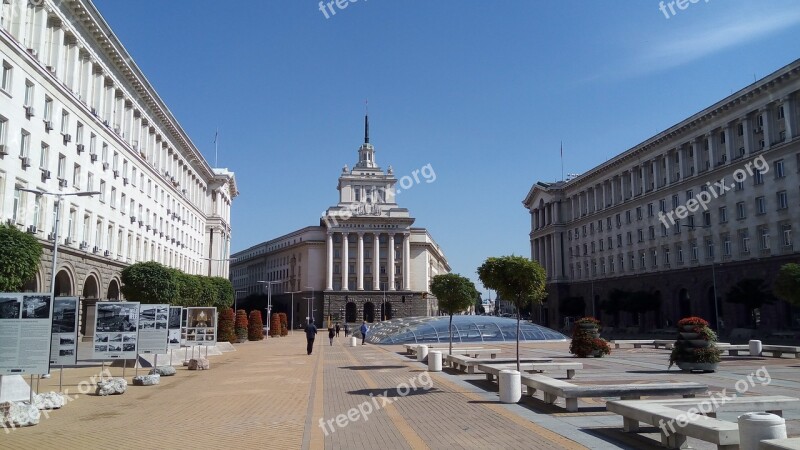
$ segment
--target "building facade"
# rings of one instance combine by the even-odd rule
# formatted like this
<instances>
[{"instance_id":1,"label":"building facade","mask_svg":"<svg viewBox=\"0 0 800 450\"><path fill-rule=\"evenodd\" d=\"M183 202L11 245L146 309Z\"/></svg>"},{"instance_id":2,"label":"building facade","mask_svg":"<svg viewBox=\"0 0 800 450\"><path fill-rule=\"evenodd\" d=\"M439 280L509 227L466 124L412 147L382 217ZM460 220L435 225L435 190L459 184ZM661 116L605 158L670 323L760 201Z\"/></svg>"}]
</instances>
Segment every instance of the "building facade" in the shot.
<instances>
[{"instance_id":1,"label":"building facade","mask_svg":"<svg viewBox=\"0 0 800 450\"><path fill-rule=\"evenodd\" d=\"M231 232L230 211L232 199L238 194L233 172L210 167L96 9L89 0L38 1L4 0L0 6L0 58L2 65L0 84L0 213L3 222L29 232L43 243L44 251L38 274L24 288L30 291L49 291L56 220L56 195L36 195L22 188L61 194L96 191L97 196L65 196L59 208L59 248L55 294L79 296L86 300L120 299L120 271L129 264L151 260L190 273L228 277L228 259Z\"/></svg>"},{"instance_id":2,"label":"building facade","mask_svg":"<svg viewBox=\"0 0 800 450\"><path fill-rule=\"evenodd\" d=\"M661 309L647 316L645 326L660 326L694 314L727 328L748 326L753 319L743 306L726 302L727 293L742 279L761 279L769 289L781 265L799 259L793 233L800 223L800 138L798 118L800 111L800 59L579 176L565 182L535 182L523 202L531 217L530 243L532 259L539 261L547 271L549 296L538 320L560 326L559 303L572 296L587 299L585 313L600 315L600 306L612 290L646 291L661 299ZM774 328L789 327L790 307L782 301L760 309L761 324ZM624 316L620 321L638 325L636 317Z\"/></svg>"},{"instance_id":3,"label":"building facade","mask_svg":"<svg viewBox=\"0 0 800 450\"><path fill-rule=\"evenodd\" d=\"M351 322L373 321L398 317L435 315L439 310L436 300L429 292L430 281L434 275L449 273L450 269L444 254L426 229L412 226L415 219L395 201L397 179L391 167L384 171L375 161L375 148L369 143L368 122L365 122L365 141L358 150L359 160L351 170L347 165L342 170L338 181L339 201L322 215L319 225L307 227L236 253L232 257L231 280L239 297L264 291L268 281L271 286L273 301L294 312L295 321L304 320L310 308L317 323L324 317ZM296 292L292 301L290 292Z\"/></svg>"}]
</instances>

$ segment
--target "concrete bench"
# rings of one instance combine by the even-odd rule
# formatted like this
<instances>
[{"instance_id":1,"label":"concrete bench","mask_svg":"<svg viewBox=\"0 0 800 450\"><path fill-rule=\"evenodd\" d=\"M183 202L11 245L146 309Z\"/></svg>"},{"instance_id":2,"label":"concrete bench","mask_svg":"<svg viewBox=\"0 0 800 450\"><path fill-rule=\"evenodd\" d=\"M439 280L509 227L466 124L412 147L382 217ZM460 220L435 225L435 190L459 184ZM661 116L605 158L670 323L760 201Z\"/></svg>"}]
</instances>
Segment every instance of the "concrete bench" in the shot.
<instances>
[{"instance_id":1,"label":"concrete bench","mask_svg":"<svg viewBox=\"0 0 800 450\"><path fill-rule=\"evenodd\" d=\"M762 411L782 416L784 409L795 409L800 408L800 399L786 396L775 395L773 396L747 396L731 398L723 400L717 397L701 398L662 399L628 400L613 401L617 403L628 403L635 405L647 402L678 409L689 408L693 407L698 408L702 403L704 412L708 411L706 415L713 417L719 412L757 412Z\"/></svg>"},{"instance_id":2,"label":"concrete bench","mask_svg":"<svg viewBox=\"0 0 800 450\"><path fill-rule=\"evenodd\" d=\"M407 354L412 355L410 354L415 354L417 349L420 345L424 345L428 346L429 351L433 350L437 350L437 351L445 349L449 349L449 344L435 343L427 344L414 343L410 344L404 344L405 349ZM479 349L483 347L473 346L475 347L466 347L472 349ZM457 344L455 344L453 348L457 348Z\"/></svg>"},{"instance_id":3,"label":"concrete bench","mask_svg":"<svg viewBox=\"0 0 800 450\"><path fill-rule=\"evenodd\" d=\"M516 364L516 358L477 358L464 355L448 355L443 353L444 360L446 364L453 368L470 374L474 373L475 368L480 364L508 364L512 363ZM520 363L547 362L552 362L553 359L543 358L520 357Z\"/></svg>"},{"instance_id":4,"label":"concrete bench","mask_svg":"<svg viewBox=\"0 0 800 450\"><path fill-rule=\"evenodd\" d=\"M453 347L453 353L464 354L467 352L477 352L485 349L482 347ZM433 351L441 351L443 354L447 354L449 351L449 347L428 347L428 352ZM409 354L414 355L418 352L418 345L409 349Z\"/></svg>"},{"instance_id":5,"label":"concrete bench","mask_svg":"<svg viewBox=\"0 0 800 450\"><path fill-rule=\"evenodd\" d=\"M662 405L654 401L609 401L606 405L607 410L623 416L623 429L627 432L638 432L640 421L660 428L661 443L668 448L677 449L686 447L686 436L716 444L719 450L739 450L739 435L738 424L713 418L698 414L694 416L689 420L686 412L672 407ZM678 426L678 420L685 426Z\"/></svg>"},{"instance_id":6,"label":"concrete bench","mask_svg":"<svg viewBox=\"0 0 800 450\"><path fill-rule=\"evenodd\" d=\"M759 450L789 450L793 449L795 450L800 449L800 437L794 437L796 438L776 439L762 440L759 446Z\"/></svg>"},{"instance_id":7,"label":"concrete bench","mask_svg":"<svg viewBox=\"0 0 800 450\"><path fill-rule=\"evenodd\" d=\"M796 359L800 353L800 347L794 346L772 345L762 345L762 353L771 353L773 357L780 358L784 353L792 355Z\"/></svg>"},{"instance_id":8,"label":"concrete bench","mask_svg":"<svg viewBox=\"0 0 800 450\"><path fill-rule=\"evenodd\" d=\"M685 397L693 397L697 394L705 393L708 389L707 385L692 382L668 383L631 384L613 385L577 385L542 375L532 374L523 374L521 378L521 384L528 387L527 393L530 397L537 389L543 392L545 402L552 404L560 397L565 399L567 411L574 412L578 410L578 398L618 397L625 399L638 399L644 396L662 396L681 395Z\"/></svg>"},{"instance_id":9,"label":"concrete bench","mask_svg":"<svg viewBox=\"0 0 800 450\"><path fill-rule=\"evenodd\" d=\"M628 345L632 344L634 348L641 348L642 345L654 345L654 340L612 340L611 343L613 343L615 348L618 349L620 348L620 345L624 344Z\"/></svg>"},{"instance_id":10,"label":"concrete bench","mask_svg":"<svg viewBox=\"0 0 800 450\"><path fill-rule=\"evenodd\" d=\"M520 370L524 372L543 372L549 370L566 370L567 374L567 379L573 379L575 371L583 369L583 363L564 363L542 362L540 363L520 363ZM511 369L516 370L516 363L512 364L478 364L477 369L485 374L488 381L493 381L494 378L499 376L501 370Z\"/></svg>"},{"instance_id":11,"label":"concrete bench","mask_svg":"<svg viewBox=\"0 0 800 450\"><path fill-rule=\"evenodd\" d=\"M669 340L657 339L653 341L653 347L655 348L659 348L663 347L668 350L672 350L673 347L675 347L675 339Z\"/></svg>"},{"instance_id":12,"label":"concrete bench","mask_svg":"<svg viewBox=\"0 0 800 450\"><path fill-rule=\"evenodd\" d=\"M733 345L726 343L717 343L716 345L717 349L721 350L724 354L726 351L729 356L739 356L741 352L745 352L749 355L749 345Z\"/></svg>"}]
</instances>

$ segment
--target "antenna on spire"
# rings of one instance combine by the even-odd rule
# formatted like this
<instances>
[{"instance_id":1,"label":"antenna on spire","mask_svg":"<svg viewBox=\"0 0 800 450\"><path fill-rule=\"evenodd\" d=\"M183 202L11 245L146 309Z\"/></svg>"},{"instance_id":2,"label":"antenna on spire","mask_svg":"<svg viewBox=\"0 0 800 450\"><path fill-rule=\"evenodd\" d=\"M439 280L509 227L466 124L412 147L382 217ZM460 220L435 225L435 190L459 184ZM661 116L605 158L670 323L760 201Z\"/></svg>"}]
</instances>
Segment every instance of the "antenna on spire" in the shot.
<instances>
[{"instance_id":1,"label":"antenna on spire","mask_svg":"<svg viewBox=\"0 0 800 450\"><path fill-rule=\"evenodd\" d=\"M364 143L368 144L369 142L369 131L368 110L368 100L365 100L365 138Z\"/></svg>"}]
</instances>

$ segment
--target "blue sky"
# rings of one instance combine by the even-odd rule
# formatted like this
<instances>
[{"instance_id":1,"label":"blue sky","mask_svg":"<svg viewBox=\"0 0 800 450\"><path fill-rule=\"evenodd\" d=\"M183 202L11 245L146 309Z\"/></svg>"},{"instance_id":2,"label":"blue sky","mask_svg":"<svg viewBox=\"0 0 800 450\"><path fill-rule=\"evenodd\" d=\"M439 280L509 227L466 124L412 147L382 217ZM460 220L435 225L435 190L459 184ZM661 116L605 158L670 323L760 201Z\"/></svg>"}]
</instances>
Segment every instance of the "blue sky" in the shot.
<instances>
[{"instance_id":1,"label":"blue sky","mask_svg":"<svg viewBox=\"0 0 800 450\"><path fill-rule=\"evenodd\" d=\"M409 209L418 226L427 228L443 249L453 269L479 283L475 270L486 257L516 253L529 257L530 218L520 203L534 182L560 180L559 142L563 141L565 173L583 172L800 57L800 3L794 0L701 0L673 13L652 0L582 1L443 1L358 0L325 19L317 1L283 0L222 2L207 0L94 0L98 8L202 153L214 165L214 129L220 129L218 165L235 171L241 195L235 199L232 215L234 252L317 222L322 211L337 202L336 182L343 165L354 165L363 135L364 102L368 97L372 139L380 166L392 165L398 178L431 163L437 181L416 185L397 198L400 205Z\"/></svg>"}]
</instances>

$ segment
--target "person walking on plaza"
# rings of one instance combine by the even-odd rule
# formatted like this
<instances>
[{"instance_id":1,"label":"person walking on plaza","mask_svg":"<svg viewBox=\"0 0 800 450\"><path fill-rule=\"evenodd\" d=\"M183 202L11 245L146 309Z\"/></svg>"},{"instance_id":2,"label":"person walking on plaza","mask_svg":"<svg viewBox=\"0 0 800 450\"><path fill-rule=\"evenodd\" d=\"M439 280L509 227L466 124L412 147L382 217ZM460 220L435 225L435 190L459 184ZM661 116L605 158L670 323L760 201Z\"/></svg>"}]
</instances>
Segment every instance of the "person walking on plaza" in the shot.
<instances>
[{"instance_id":1,"label":"person walking on plaza","mask_svg":"<svg viewBox=\"0 0 800 450\"><path fill-rule=\"evenodd\" d=\"M366 322L363 322L360 328L360 331L362 335L362 345L365 345L365 341L368 330L368 328L366 324Z\"/></svg>"},{"instance_id":2,"label":"person walking on plaza","mask_svg":"<svg viewBox=\"0 0 800 450\"><path fill-rule=\"evenodd\" d=\"M333 327L329 327L331 328L328 328L328 335L331 347L333 345L333 341L335 334L335 330Z\"/></svg>"},{"instance_id":3,"label":"person walking on plaza","mask_svg":"<svg viewBox=\"0 0 800 450\"><path fill-rule=\"evenodd\" d=\"M307 340L307 354L310 355L312 354L313 346L317 329L313 322L309 322L305 329Z\"/></svg>"},{"instance_id":4,"label":"person walking on plaza","mask_svg":"<svg viewBox=\"0 0 800 450\"><path fill-rule=\"evenodd\" d=\"M346 323L345 322L344 329L344 335L346 338L349 334L349 325Z\"/></svg>"},{"instance_id":5,"label":"person walking on plaza","mask_svg":"<svg viewBox=\"0 0 800 450\"><path fill-rule=\"evenodd\" d=\"M335 333L336 337L339 337L340 329L340 324L338 323L336 323L335 328Z\"/></svg>"}]
</instances>

